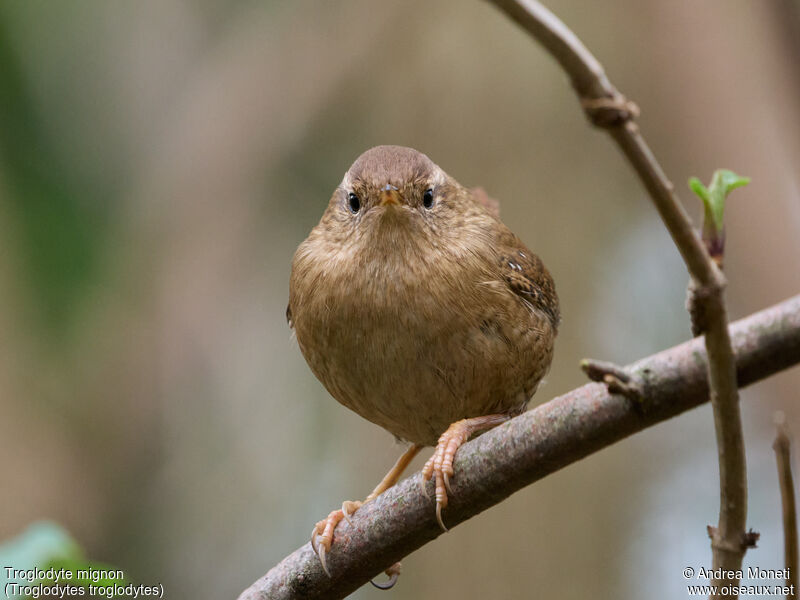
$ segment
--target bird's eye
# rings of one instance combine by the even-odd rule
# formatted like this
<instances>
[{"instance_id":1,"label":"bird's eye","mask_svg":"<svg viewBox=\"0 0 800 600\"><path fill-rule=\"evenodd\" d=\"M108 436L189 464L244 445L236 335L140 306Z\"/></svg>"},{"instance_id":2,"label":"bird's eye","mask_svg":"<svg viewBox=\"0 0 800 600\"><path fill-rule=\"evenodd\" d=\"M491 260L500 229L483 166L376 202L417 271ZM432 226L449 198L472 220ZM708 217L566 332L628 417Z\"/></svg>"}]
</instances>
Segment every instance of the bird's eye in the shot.
<instances>
[{"instance_id":1,"label":"bird's eye","mask_svg":"<svg viewBox=\"0 0 800 600\"><path fill-rule=\"evenodd\" d=\"M348 197L348 206L350 210L353 214L357 214L359 211L361 206L359 197L355 193L351 192Z\"/></svg>"},{"instance_id":2,"label":"bird's eye","mask_svg":"<svg viewBox=\"0 0 800 600\"><path fill-rule=\"evenodd\" d=\"M434 201L434 196L433 189L429 188L424 192L423 199L423 204L426 209L430 209L433 205Z\"/></svg>"}]
</instances>

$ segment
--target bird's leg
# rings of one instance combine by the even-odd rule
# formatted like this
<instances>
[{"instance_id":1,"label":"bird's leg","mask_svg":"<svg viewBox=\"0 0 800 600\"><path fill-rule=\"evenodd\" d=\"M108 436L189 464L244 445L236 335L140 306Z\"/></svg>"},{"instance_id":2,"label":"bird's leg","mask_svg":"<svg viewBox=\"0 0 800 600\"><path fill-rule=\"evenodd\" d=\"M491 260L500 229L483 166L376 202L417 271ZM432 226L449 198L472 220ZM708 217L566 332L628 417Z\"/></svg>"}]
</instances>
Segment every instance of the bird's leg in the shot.
<instances>
[{"instance_id":1,"label":"bird's leg","mask_svg":"<svg viewBox=\"0 0 800 600\"><path fill-rule=\"evenodd\" d=\"M450 425L446 431L440 436L434 453L424 466L422 472L423 477L422 481L423 491L426 495L425 483L435 476L436 517L443 530L447 531L441 516L442 509L446 507L448 502L447 492L451 493L449 478L454 475L453 463L456 452L461 445L465 442L475 433L492 428L510 419L508 414L495 414L460 420Z\"/></svg>"},{"instance_id":2,"label":"bird's leg","mask_svg":"<svg viewBox=\"0 0 800 600\"><path fill-rule=\"evenodd\" d=\"M340 509L332 511L326 518L320 521L314 526L311 536L311 544L319 558L324 571L330 576L326 562L326 556L332 545L334 529L343 518L349 521L352 514L365 503L375 498L397 482L405 469L423 447L419 445L412 445L403 454L374 490L370 493L364 501L345 501ZM386 572L391 576L399 572L399 562Z\"/></svg>"}]
</instances>

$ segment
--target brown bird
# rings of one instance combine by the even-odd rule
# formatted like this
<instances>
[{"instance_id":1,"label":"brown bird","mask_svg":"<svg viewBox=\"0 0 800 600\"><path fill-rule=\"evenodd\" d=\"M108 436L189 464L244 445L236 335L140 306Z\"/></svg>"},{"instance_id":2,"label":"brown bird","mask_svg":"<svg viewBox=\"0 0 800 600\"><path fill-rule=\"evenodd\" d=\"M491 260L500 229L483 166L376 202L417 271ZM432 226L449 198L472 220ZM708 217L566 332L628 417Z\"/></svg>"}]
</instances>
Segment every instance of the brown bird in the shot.
<instances>
[{"instance_id":1,"label":"brown bird","mask_svg":"<svg viewBox=\"0 0 800 600\"><path fill-rule=\"evenodd\" d=\"M378 146L359 156L335 191L320 222L298 248L293 259L287 315L303 355L314 373L337 401L411 445L365 503L395 484L406 466L424 445L437 447L423 469L424 481L435 478L436 517L444 530L441 512L446 505L455 452L471 435L493 427L522 412L550 365L559 319L559 306L552 278L542 262L499 219L497 206L483 191L464 188L421 152L398 146ZM312 542L325 570L335 526L364 503L347 502L313 527Z\"/></svg>"}]
</instances>

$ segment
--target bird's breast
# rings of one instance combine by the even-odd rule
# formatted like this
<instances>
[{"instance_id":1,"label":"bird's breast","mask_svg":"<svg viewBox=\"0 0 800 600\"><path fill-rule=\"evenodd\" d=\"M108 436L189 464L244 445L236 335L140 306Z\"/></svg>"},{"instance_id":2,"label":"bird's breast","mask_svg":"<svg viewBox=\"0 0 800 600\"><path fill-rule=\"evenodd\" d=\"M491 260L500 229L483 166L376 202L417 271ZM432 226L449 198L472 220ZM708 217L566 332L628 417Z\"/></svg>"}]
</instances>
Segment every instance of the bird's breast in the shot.
<instances>
[{"instance_id":1,"label":"bird's breast","mask_svg":"<svg viewBox=\"0 0 800 600\"><path fill-rule=\"evenodd\" d=\"M550 326L496 280L479 257L463 261L419 247L397 248L373 248L369 254L353 255L344 264L303 266L301 278L293 268L292 313L299 345L312 369L336 400L403 439L431 446L451 422L467 417L521 409L534 390L552 353L552 335L546 328Z\"/></svg>"}]
</instances>

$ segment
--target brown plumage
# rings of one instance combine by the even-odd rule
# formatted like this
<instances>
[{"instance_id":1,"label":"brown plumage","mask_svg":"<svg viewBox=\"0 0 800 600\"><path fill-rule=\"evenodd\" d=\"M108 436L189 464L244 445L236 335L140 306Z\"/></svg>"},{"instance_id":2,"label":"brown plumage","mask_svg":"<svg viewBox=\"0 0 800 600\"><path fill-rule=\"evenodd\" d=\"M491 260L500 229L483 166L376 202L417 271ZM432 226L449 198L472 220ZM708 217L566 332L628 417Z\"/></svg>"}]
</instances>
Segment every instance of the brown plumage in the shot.
<instances>
[{"instance_id":1,"label":"brown plumage","mask_svg":"<svg viewBox=\"0 0 800 600\"><path fill-rule=\"evenodd\" d=\"M451 424L466 419L493 416L459 431L461 438L522 411L549 367L559 319L558 301L550 274L539 259L498 219L497 204L482 191L464 188L423 154L401 146L378 146L359 156L335 191L319 224L299 247L293 259L287 315L307 364L336 400L414 446L439 445L439 463L426 465L427 475L437 474L437 509L447 504L444 490L452 461L441 438Z\"/></svg>"}]
</instances>

